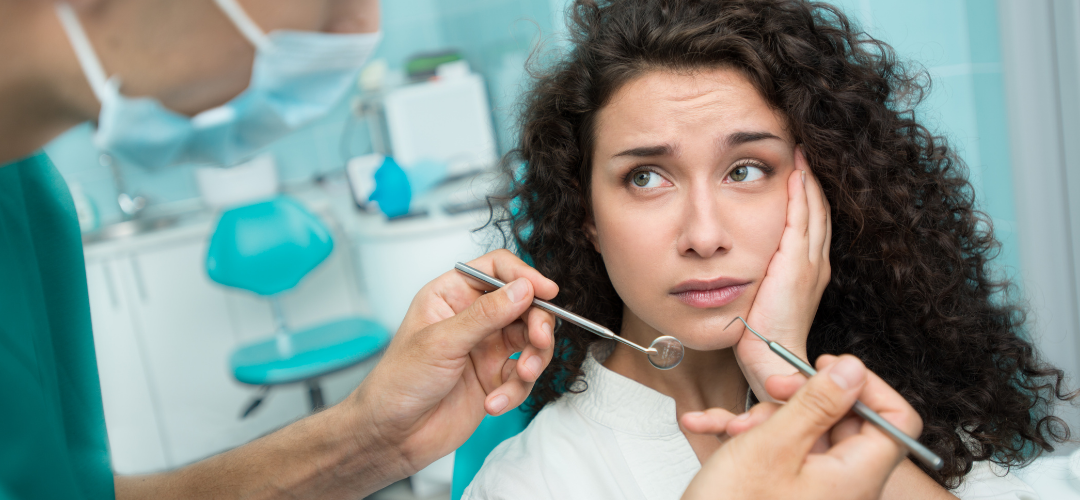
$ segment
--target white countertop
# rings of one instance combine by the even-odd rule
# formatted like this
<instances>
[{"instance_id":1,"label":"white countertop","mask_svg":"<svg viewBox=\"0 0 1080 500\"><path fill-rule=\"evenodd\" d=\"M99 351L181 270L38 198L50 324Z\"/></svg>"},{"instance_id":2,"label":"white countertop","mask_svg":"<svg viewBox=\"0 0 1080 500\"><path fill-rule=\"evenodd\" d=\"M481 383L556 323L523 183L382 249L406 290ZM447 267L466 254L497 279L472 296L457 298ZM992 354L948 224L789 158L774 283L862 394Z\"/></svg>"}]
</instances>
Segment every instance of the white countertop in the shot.
<instances>
[{"instance_id":1,"label":"white countertop","mask_svg":"<svg viewBox=\"0 0 1080 500\"><path fill-rule=\"evenodd\" d=\"M480 228L488 219L487 207L451 215L443 209L449 204L464 204L483 201L494 180L491 173L479 176L462 179L436 189L414 202L414 210L424 211L425 215L389 220L381 213L360 210L356 205L344 180L332 180L321 183L307 183L287 188L283 194L293 197L324 218L334 231L356 241L375 240L399 240L425 236L440 232ZM84 244L84 253L88 261L152 249L198 238L209 238L220 212L205 208L196 200L173 204L180 209L169 211L169 207L160 207L156 212L148 211L146 217L177 216L180 220L174 225L129 236L119 237Z\"/></svg>"}]
</instances>

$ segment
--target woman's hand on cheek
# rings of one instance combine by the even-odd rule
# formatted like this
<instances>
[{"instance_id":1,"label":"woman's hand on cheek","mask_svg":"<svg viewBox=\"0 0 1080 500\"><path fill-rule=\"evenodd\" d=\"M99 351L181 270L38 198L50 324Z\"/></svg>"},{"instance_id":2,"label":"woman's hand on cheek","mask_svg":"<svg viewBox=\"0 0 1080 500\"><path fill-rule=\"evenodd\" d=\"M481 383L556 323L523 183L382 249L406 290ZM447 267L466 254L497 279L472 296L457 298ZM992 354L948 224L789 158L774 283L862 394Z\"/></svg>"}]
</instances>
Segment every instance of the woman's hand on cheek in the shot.
<instances>
[{"instance_id":1,"label":"woman's hand on cheek","mask_svg":"<svg viewBox=\"0 0 1080 500\"><path fill-rule=\"evenodd\" d=\"M806 339L822 295L831 275L829 256L831 236L831 217L828 203L818 181L809 168L800 146L795 147L795 170L788 179L788 202L786 224L777 252L773 255L746 319L748 324L771 340L777 342L801 358L806 360ZM769 350L768 346L746 329L735 349L736 356L751 388L762 402L771 399L764 387L764 383L770 376L794 373L795 369Z\"/></svg>"}]
</instances>

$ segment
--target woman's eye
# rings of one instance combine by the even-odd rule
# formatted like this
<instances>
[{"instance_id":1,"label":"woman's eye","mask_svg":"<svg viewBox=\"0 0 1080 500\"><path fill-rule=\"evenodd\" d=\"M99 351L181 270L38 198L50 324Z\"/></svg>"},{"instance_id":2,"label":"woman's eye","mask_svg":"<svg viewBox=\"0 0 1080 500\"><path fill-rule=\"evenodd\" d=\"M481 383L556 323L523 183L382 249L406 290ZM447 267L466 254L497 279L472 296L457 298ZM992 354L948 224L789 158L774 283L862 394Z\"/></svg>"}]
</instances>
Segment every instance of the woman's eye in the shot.
<instances>
[{"instance_id":1,"label":"woman's eye","mask_svg":"<svg viewBox=\"0 0 1080 500\"><path fill-rule=\"evenodd\" d=\"M643 171L638 171L632 174L631 179L632 183L637 187L642 188L648 188L659 187L663 180L663 178L658 174L652 171L642 170Z\"/></svg>"},{"instance_id":2,"label":"woman's eye","mask_svg":"<svg viewBox=\"0 0 1080 500\"><path fill-rule=\"evenodd\" d=\"M765 176L765 172L759 167L751 165L739 165L732 170L728 177L735 182L748 182L760 179Z\"/></svg>"}]
</instances>

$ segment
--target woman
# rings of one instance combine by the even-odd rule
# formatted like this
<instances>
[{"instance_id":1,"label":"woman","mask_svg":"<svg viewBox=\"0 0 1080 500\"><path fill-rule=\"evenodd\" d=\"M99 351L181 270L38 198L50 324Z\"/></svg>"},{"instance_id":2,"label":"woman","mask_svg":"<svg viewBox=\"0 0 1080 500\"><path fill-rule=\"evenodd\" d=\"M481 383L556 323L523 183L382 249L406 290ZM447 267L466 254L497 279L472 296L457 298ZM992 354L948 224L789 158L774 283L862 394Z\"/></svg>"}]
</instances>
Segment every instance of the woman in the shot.
<instances>
[{"instance_id":1,"label":"woman","mask_svg":"<svg viewBox=\"0 0 1080 500\"><path fill-rule=\"evenodd\" d=\"M990 260L998 246L984 217L974 210L973 191L958 156L917 121L913 108L925 90L884 44L857 31L836 8L797 0L643 0L602 3L580 0L572 7L572 53L539 78L527 99L518 158L523 164L506 199L518 215L499 221L540 272L561 286L556 302L645 345L660 334L678 337L688 349L684 363L670 372L657 371L639 354L566 324L556 331L556 357L533 391L534 405L542 409L526 431L495 449L465 498L677 498L699 465L722 444L713 437L681 432L677 417L713 406L741 413L756 399L767 399L766 379L794 371L740 325L724 328L736 316L810 361L822 354L852 353L904 395L925 421L921 441L944 458L945 468L932 472L905 461L888 481L882 498L926 498L977 497L1025 498L1030 488L997 468L1022 464L1068 437L1068 427L1049 413L1055 399L1065 399L1060 371L1042 364L1022 334L1023 312L1008 298L1009 282L995 278Z\"/></svg>"}]
</instances>

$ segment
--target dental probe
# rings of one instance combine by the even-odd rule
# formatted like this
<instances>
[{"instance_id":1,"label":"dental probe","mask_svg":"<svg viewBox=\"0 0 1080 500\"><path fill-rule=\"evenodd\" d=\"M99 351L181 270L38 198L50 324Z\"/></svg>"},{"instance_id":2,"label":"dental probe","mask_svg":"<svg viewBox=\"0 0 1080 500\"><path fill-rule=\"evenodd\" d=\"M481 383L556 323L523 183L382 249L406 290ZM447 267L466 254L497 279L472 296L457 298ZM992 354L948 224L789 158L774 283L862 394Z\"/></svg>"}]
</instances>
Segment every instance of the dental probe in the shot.
<instances>
[{"instance_id":1,"label":"dental probe","mask_svg":"<svg viewBox=\"0 0 1080 500\"><path fill-rule=\"evenodd\" d=\"M943 460L936 454L917 441L898 429L860 401L856 400L852 409L856 414L874 425L904 446L922 462L934 470L940 470L943 466ZM816 374L816 370L811 366L779 344L767 339L748 325L741 316L736 316L725 329L737 320L742 322L746 328L767 344L769 348L807 377L811 377Z\"/></svg>"},{"instance_id":2,"label":"dental probe","mask_svg":"<svg viewBox=\"0 0 1080 500\"><path fill-rule=\"evenodd\" d=\"M672 369L680 363L683 357L684 351L682 343L676 338L669 336L661 336L654 340L647 349L617 335L609 329L585 318L540 299L533 298L533 305L552 313L567 321L604 338L615 340L646 354L650 363L655 367L662 370ZM505 283L463 263L458 262L454 265L456 270L485 283L498 288L505 287Z\"/></svg>"}]
</instances>

